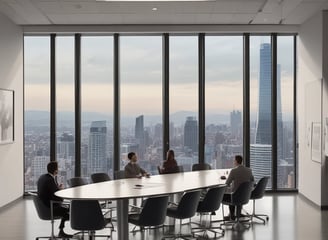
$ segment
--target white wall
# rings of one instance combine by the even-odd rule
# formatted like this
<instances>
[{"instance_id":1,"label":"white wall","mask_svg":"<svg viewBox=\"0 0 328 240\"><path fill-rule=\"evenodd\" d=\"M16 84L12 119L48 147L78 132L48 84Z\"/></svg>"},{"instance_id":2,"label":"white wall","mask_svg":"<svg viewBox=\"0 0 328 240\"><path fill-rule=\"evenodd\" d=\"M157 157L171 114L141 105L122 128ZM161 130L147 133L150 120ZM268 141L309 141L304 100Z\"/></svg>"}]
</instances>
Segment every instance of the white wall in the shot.
<instances>
[{"instance_id":1,"label":"white wall","mask_svg":"<svg viewBox=\"0 0 328 240\"><path fill-rule=\"evenodd\" d=\"M0 198L0 207L1 207L22 196L23 192L23 144L23 34L21 28L13 23L7 18L0 13L0 88L14 90L15 98L15 109L14 116L15 120L14 125L15 133L14 138L15 140L13 144L0 145L0 187L1 191Z\"/></svg>"},{"instance_id":2,"label":"white wall","mask_svg":"<svg viewBox=\"0 0 328 240\"><path fill-rule=\"evenodd\" d=\"M324 69L328 65L323 63L323 59L327 58L328 52L324 50L328 43L323 41L323 36L327 33L325 20L326 12L322 12L311 18L305 23L301 25L299 33L298 49L297 96L298 113L299 155L299 192L315 203L320 206L327 206L328 204L326 195L328 191L326 180L327 174L325 170L324 145L324 130L323 111L328 105L323 106L325 98L328 94L327 90L324 90L322 81ZM322 132L321 137L322 141L321 154L321 162L316 162L312 160L311 153L311 125L313 122L320 123Z\"/></svg>"}]
</instances>

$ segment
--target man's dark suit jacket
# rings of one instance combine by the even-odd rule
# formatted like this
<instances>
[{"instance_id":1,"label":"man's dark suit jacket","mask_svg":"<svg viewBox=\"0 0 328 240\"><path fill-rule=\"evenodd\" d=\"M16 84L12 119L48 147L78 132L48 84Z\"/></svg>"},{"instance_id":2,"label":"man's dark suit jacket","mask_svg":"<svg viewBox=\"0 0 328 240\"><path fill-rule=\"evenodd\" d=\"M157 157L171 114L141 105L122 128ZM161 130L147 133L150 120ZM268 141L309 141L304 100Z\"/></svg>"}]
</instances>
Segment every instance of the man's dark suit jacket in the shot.
<instances>
[{"instance_id":1,"label":"man's dark suit jacket","mask_svg":"<svg viewBox=\"0 0 328 240\"><path fill-rule=\"evenodd\" d=\"M138 176L136 175L142 174L140 175L146 174L146 171L137 164L138 163L132 164L130 161L125 167L125 178L134 178Z\"/></svg>"},{"instance_id":2,"label":"man's dark suit jacket","mask_svg":"<svg viewBox=\"0 0 328 240\"><path fill-rule=\"evenodd\" d=\"M40 177L37 184L38 194L38 195L43 202L49 207L50 207L50 202L51 200L58 201L62 201L62 198L60 198L54 195L55 192L59 190L60 190L56 182L55 181L54 177L48 173L41 176Z\"/></svg>"}]
</instances>

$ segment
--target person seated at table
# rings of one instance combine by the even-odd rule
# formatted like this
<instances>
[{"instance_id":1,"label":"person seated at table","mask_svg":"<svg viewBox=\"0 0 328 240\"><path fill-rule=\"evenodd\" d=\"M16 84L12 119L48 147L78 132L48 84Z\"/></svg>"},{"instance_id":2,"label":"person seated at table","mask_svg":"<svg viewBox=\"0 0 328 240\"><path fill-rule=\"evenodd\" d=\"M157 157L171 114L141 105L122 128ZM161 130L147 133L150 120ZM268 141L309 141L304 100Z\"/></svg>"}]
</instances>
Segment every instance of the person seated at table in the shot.
<instances>
[{"instance_id":1,"label":"person seated at table","mask_svg":"<svg viewBox=\"0 0 328 240\"><path fill-rule=\"evenodd\" d=\"M47 173L40 176L37 183L37 192L38 196L45 205L50 208L51 201L63 202L63 199L54 195L55 192L59 190L63 189L63 184L58 184L56 179L58 172L58 162L54 161L50 161L47 166ZM65 221L69 220L69 208L64 206L60 203L53 203L53 214L56 216L62 216L61 221L59 227L59 232L58 237L65 238L71 238L72 236L64 232Z\"/></svg>"},{"instance_id":2,"label":"person seated at table","mask_svg":"<svg viewBox=\"0 0 328 240\"><path fill-rule=\"evenodd\" d=\"M252 182L254 181L254 177L250 168L246 167L242 164L243 159L241 155L236 155L234 161L233 160L234 166L234 167L230 172L226 181L227 187L228 185L227 191L224 195L223 201L229 201L231 198L231 194L238 189L238 188L241 183L250 181ZM226 218L233 220L234 220L236 215L235 208L235 206L229 205L230 215L230 216ZM241 208L236 210L241 212Z\"/></svg>"},{"instance_id":3,"label":"person seated at table","mask_svg":"<svg viewBox=\"0 0 328 240\"><path fill-rule=\"evenodd\" d=\"M136 153L132 152L131 151L128 155L129 162L125 167L124 172L125 170L125 178L139 178L143 176L149 177L151 175L148 173L142 168L137 163L137 157Z\"/></svg>"},{"instance_id":4,"label":"person seated at table","mask_svg":"<svg viewBox=\"0 0 328 240\"><path fill-rule=\"evenodd\" d=\"M163 165L161 169L161 174L174 173L175 173L179 172L179 168L175 159L175 155L173 150L168 150L167 153L167 157L165 161L164 160Z\"/></svg>"}]
</instances>

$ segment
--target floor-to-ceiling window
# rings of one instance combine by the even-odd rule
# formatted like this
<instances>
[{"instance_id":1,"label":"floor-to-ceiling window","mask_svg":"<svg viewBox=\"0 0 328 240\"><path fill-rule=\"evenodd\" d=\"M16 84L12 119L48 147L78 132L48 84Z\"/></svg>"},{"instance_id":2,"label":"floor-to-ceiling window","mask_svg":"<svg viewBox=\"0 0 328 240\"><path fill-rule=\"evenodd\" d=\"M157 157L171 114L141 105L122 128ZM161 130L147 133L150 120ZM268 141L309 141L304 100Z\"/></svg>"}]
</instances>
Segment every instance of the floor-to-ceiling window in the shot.
<instances>
[{"instance_id":1,"label":"floor-to-ceiling window","mask_svg":"<svg viewBox=\"0 0 328 240\"><path fill-rule=\"evenodd\" d=\"M262 176L271 176L268 188L281 189L292 189L296 188L295 175L295 118L294 114L295 70L295 35L250 35L249 58L249 84L250 104L244 110L245 90L245 55L243 41L248 35L240 36L205 35L205 65L199 63L199 35L168 35L168 51L163 55L163 35L118 35L118 62L114 62L114 36L78 35L52 35L55 41L53 48L50 47L50 36L25 36L24 41L25 104L25 191L35 190L38 177L46 171L46 165L50 160L51 146L56 146L56 159L59 163L62 181L79 174L78 167L82 176L88 177L95 172L106 172L112 175L114 161L122 170L127 162L127 153L131 151L138 153L140 165L153 174L157 173L157 166L163 163L163 140L175 151L178 164L183 166L185 171L191 170L191 165L200 161L199 150L204 150L204 160L214 168L231 168L234 155L245 153L244 138L249 137L249 162L257 181ZM113 160L113 114L115 96L120 96L116 106L120 108L120 158ZM56 102L55 106L56 120L56 138L50 138L50 113L51 107L50 98L55 92ZM199 146L199 116L204 113L205 124L202 130L205 134L205 142L203 146ZM120 92L114 92L114 67L116 63L119 67L118 77ZM205 72L205 96L199 95L200 72ZM272 122L272 101L276 97L277 117ZM245 127L250 133L243 128L243 120L250 113L250 125ZM169 139L163 139L163 126L169 126ZM81 128L76 128L78 112L79 106L81 110ZM277 64L272 63L272 50L277 55ZM54 79L55 89L50 88L50 76ZM277 143L272 145L275 134L270 133L276 129ZM163 57L170 66L164 71ZM272 39L276 39L277 48L272 48ZM277 70L276 77L272 78L272 68ZM163 92L163 86L168 82L168 91ZM51 64L50 58L55 55L55 64ZM275 81L278 89L272 90L272 85ZM75 134L80 135L81 139L80 146ZM80 55L75 53L80 42ZM76 85L80 85L80 92L76 92ZM205 109L199 102L205 101ZM76 153L81 155L77 160ZM163 82L164 74L167 81ZM276 122L276 127L271 126Z\"/></svg>"},{"instance_id":2,"label":"floor-to-ceiling window","mask_svg":"<svg viewBox=\"0 0 328 240\"><path fill-rule=\"evenodd\" d=\"M242 122L243 116L243 36L206 36L205 41L205 133L205 162L209 163L214 168L229 168L233 167L233 163L234 155L243 155L243 126Z\"/></svg>"},{"instance_id":3,"label":"floor-to-ceiling window","mask_svg":"<svg viewBox=\"0 0 328 240\"><path fill-rule=\"evenodd\" d=\"M121 129L120 135L121 141L121 169L128 163L127 156L128 152L134 152L137 154L139 163L143 168L153 174L157 173L157 166L161 164L163 155L162 150L162 40L161 36L120 36L120 91Z\"/></svg>"},{"instance_id":4,"label":"floor-to-ceiling window","mask_svg":"<svg viewBox=\"0 0 328 240\"><path fill-rule=\"evenodd\" d=\"M103 172L108 173L111 177L113 173L113 83L113 36L87 36L82 35L81 38L81 150L81 175L88 178L92 173Z\"/></svg>"},{"instance_id":5,"label":"floor-to-ceiling window","mask_svg":"<svg viewBox=\"0 0 328 240\"><path fill-rule=\"evenodd\" d=\"M279 107L277 113L277 162L277 187L280 189L291 189L295 188L295 150L294 127L294 76L294 70L295 66L294 57L294 36L277 36L277 106Z\"/></svg>"},{"instance_id":6,"label":"floor-to-ceiling window","mask_svg":"<svg viewBox=\"0 0 328 240\"><path fill-rule=\"evenodd\" d=\"M271 61L271 41L270 34L266 36L251 36L250 39L250 167L252 168L255 179L257 181L263 176L270 176L271 178L267 187L271 187L272 174L272 137L271 130L272 126L271 113L271 86L272 82L271 71L272 66Z\"/></svg>"},{"instance_id":7,"label":"floor-to-ceiling window","mask_svg":"<svg viewBox=\"0 0 328 240\"><path fill-rule=\"evenodd\" d=\"M198 40L197 36L171 36L169 39L169 67L170 71L169 78L169 99L170 143L170 148L174 150L176 159L179 165L183 166L184 171L190 171L193 164L198 162Z\"/></svg>"},{"instance_id":8,"label":"floor-to-ceiling window","mask_svg":"<svg viewBox=\"0 0 328 240\"><path fill-rule=\"evenodd\" d=\"M24 81L25 95L24 106L25 110L24 119L24 157L25 163L24 167L25 179L25 191L36 190L36 183L40 175L46 172L46 166L50 159L50 73L50 36L26 36L24 39Z\"/></svg>"},{"instance_id":9,"label":"floor-to-ceiling window","mask_svg":"<svg viewBox=\"0 0 328 240\"><path fill-rule=\"evenodd\" d=\"M69 178L74 177L75 171L75 138L74 133L75 129L74 114L74 36L56 36L56 52L55 68L56 80L56 137L56 160L58 161L60 172L59 170L60 177L59 182L65 184Z\"/></svg>"}]
</instances>

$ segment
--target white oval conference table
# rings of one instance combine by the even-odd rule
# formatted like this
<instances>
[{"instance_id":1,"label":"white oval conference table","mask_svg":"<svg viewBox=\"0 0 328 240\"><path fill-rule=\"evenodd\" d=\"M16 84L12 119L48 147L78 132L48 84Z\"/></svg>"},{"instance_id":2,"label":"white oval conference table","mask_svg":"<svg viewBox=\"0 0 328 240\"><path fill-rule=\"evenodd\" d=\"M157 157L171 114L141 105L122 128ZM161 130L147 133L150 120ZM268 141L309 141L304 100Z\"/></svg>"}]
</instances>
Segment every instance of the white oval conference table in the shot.
<instances>
[{"instance_id":1,"label":"white oval conference table","mask_svg":"<svg viewBox=\"0 0 328 240\"><path fill-rule=\"evenodd\" d=\"M85 185L77 187L69 188L55 192L55 195L64 199L73 200L117 200L117 232L119 240L126 240L129 238L128 217L128 199L132 198L147 197L180 193L186 191L212 187L224 184L226 180L220 178L223 176L228 176L230 169L219 169L215 170L208 170L188 172L170 174L154 175L147 178L144 177L140 179L134 178L115 180Z\"/></svg>"}]
</instances>

